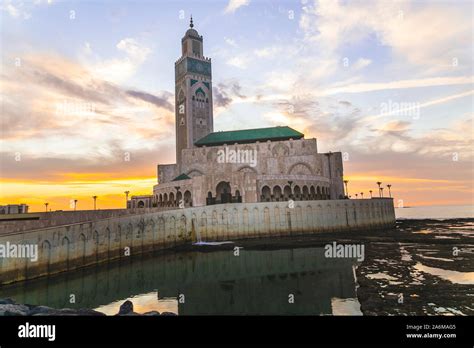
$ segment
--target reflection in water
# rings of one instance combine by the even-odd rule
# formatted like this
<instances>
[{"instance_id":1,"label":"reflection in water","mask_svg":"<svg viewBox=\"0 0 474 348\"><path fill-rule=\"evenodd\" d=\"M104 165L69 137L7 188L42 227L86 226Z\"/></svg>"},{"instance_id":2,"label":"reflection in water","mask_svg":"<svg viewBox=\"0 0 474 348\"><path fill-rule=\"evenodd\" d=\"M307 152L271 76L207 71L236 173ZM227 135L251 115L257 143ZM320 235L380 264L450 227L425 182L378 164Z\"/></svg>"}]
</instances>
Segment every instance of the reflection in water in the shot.
<instances>
[{"instance_id":1,"label":"reflection in water","mask_svg":"<svg viewBox=\"0 0 474 348\"><path fill-rule=\"evenodd\" d=\"M332 298L331 300L332 312L333 315L359 315L357 316L363 315L360 308L360 304L358 300L354 298L343 299L337 298Z\"/></svg>"},{"instance_id":2,"label":"reflection in water","mask_svg":"<svg viewBox=\"0 0 474 348\"><path fill-rule=\"evenodd\" d=\"M94 308L110 315L116 314L120 305L127 299L132 300L136 312L142 313L153 310L174 312L183 315L205 315L220 314L224 315L265 314L286 315L361 314L356 296L353 267L357 262L353 259L325 259L323 247L264 251L242 250L239 256L234 256L233 251L197 252L178 252L130 259L126 262L117 262L54 277L25 282L18 285L0 288L0 298L10 297L21 303L44 305L57 308ZM76 303L69 303L71 294L75 295ZM289 294L294 295L294 303L289 303Z\"/></svg>"},{"instance_id":3,"label":"reflection in water","mask_svg":"<svg viewBox=\"0 0 474 348\"><path fill-rule=\"evenodd\" d=\"M115 301L109 304L100 306L94 309L103 313L107 315L115 315L119 310L120 305L127 300L132 301L134 306L134 311L138 313L145 313L151 311L157 311L161 313L166 312L178 313L178 302L176 298L160 298L157 296L157 292L153 292L144 294L128 298Z\"/></svg>"},{"instance_id":4,"label":"reflection in water","mask_svg":"<svg viewBox=\"0 0 474 348\"><path fill-rule=\"evenodd\" d=\"M433 275L439 277L457 284L474 284L474 272L462 272L437 268L426 266L418 262L414 267L419 271Z\"/></svg>"}]
</instances>

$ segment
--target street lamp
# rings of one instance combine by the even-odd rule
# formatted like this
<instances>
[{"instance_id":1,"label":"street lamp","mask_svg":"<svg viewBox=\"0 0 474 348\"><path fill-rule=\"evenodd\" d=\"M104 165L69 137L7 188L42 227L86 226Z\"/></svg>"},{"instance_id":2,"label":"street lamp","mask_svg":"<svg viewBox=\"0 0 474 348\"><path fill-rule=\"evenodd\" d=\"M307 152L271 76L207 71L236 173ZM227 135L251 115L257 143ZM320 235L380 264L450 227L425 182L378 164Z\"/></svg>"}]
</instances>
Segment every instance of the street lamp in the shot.
<instances>
[{"instance_id":1,"label":"street lamp","mask_svg":"<svg viewBox=\"0 0 474 348\"><path fill-rule=\"evenodd\" d=\"M347 180L342 181L344 182L346 191L346 196L348 197L349 196L348 189L348 182L350 181Z\"/></svg>"},{"instance_id":2,"label":"street lamp","mask_svg":"<svg viewBox=\"0 0 474 348\"><path fill-rule=\"evenodd\" d=\"M92 198L94 199L94 210L96 210L96 202L97 196L93 196Z\"/></svg>"},{"instance_id":3,"label":"street lamp","mask_svg":"<svg viewBox=\"0 0 474 348\"><path fill-rule=\"evenodd\" d=\"M384 188L382 188L384 187L380 188L381 196L383 199L383 192Z\"/></svg>"},{"instance_id":4,"label":"street lamp","mask_svg":"<svg viewBox=\"0 0 474 348\"><path fill-rule=\"evenodd\" d=\"M389 196L391 199L391 187L392 185L391 184L387 184L387 185L389 192Z\"/></svg>"},{"instance_id":5,"label":"street lamp","mask_svg":"<svg viewBox=\"0 0 474 348\"><path fill-rule=\"evenodd\" d=\"M361 192L360 195L361 195L361 199L363 199L363 192Z\"/></svg>"},{"instance_id":6,"label":"street lamp","mask_svg":"<svg viewBox=\"0 0 474 348\"><path fill-rule=\"evenodd\" d=\"M369 189L370 197L371 199L372 197L372 192L374 191L370 190Z\"/></svg>"},{"instance_id":7,"label":"street lamp","mask_svg":"<svg viewBox=\"0 0 474 348\"><path fill-rule=\"evenodd\" d=\"M377 183L379 190L379 197L381 197L381 186L382 182L377 182Z\"/></svg>"},{"instance_id":8,"label":"street lamp","mask_svg":"<svg viewBox=\"0 0 474 348\"><path fill-rule=\"evenodd\" d=\"M358 194L356 192L355 196L357 200L358 197Z\"/></svg>"},{"instance_id":9,"label":"street lamp","mask_svg":"<svg viewBox=\"0 0 474 348\"><path fill-rule=\"evenodd\" d=\"M48 207L49 203L44 203L45 207L45 211L48 212Z\"/></svg>"},{"instance_id":10,"label":"street lamp","mask_svg":"<svg viewBox=\"0 0 474 348\"><path fill-rule=\"evenodd\" d=\"M74 201L74 211L76 211L77 204L78 200L76 198Z\"/></svg>"}]
</instances>

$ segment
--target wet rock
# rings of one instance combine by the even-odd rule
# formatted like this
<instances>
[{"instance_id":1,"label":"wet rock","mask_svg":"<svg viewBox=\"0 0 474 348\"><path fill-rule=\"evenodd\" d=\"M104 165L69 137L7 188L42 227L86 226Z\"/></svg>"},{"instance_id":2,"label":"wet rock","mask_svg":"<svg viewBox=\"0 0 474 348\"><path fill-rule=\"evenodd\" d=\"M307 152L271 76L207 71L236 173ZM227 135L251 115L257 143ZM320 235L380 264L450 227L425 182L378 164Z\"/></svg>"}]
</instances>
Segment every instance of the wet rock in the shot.
<instances>
[{"instance_id":1,"label":"wet rock","mask_svg":"<svg viewBox=\"0 0 474 348\"><path fill-rule=\"evenodd\" d=\"M28 315L45 315L53 310L52 309L52 308L45 306L29 306L30 308Z\"/></svg>"},{"instance_id":2,"label":"wet rock","mask_svg":"<svg viewBox=\"0 0 474 348\"><path fill-rule=\"evenodd\" d=\"M170 312L165 312L161 313L161 316L177 316L177 314Z\"/></svg>"},{"instance_id":3,"label":"wet rock","mask_svg":"<svg viewBox=\"0 0 474 348\"><path fill-rule=\"evenodd\" d=\"M119 310L118 315L124 315L133 313L133 304L131 301L127 300L121 305Z\"/></svg>"},{"instance_id":4,"label":"wet rock","mask_svg":"<svg viewBox=\"0 0 474 348\"><path fill-rule=\"evenodd\" d=\"M19 304L0 304L0 316L24 316L28 314L29 310L27 306Z\"/></svg>"},{"instance_id":5,"label":"wet rock","mask_svg":"<svg viewBox=\"0 0 474 348\"><path fill-rule=\"evenodd\" d=\"M143 313L144 316L160 316L160 313L157 311L151 311Z\"/></svg>"}]
</instances>

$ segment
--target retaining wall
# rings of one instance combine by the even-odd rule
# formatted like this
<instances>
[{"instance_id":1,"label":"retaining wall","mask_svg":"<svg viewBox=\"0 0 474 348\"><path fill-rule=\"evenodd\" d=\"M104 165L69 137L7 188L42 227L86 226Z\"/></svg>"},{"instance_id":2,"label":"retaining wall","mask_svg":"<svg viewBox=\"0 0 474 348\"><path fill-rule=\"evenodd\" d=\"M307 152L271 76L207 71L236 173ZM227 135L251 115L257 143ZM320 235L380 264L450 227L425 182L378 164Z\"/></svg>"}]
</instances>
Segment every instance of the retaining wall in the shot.
<instances>
[{"instance_id":1,"label":"retaining wall","mask_svg":"<svg viewBox=\"0 0 474 348\"><path fill-rule=\"evenodd\" d=\"M191 243L197 240L216 241L285 236L334 231L352 231L389 228L395 225L395 215L392 199L384 198L371 199L295 201L291 208L288 202L271 202L226 204L161 211L149 211L133 215L117 216L104 219L18 232L4 233L0 235L0 244L27 244L38 245L39 257L36 262L23 258L0 258L0 284L24 280L70 270L122 257L128 257L126 253L134 254L169 248Z\"/></svg>"}]
</instances>

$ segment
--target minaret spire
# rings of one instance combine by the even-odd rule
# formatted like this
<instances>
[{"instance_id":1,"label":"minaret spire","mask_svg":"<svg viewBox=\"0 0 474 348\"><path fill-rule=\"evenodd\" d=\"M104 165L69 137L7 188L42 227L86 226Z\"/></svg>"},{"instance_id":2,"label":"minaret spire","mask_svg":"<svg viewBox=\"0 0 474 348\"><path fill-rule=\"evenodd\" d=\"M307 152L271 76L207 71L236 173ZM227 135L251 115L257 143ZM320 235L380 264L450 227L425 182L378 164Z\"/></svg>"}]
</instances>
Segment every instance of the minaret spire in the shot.
<instances>
[{"instance_id":1,"label":"minaret spire","mask_svg":"<svg viewBox=\"0 0 474 348\"><path fill-rule=\"evenodd\" d=\"M190 28L193 28L194 27L192 15L191 14L190 21Z\"/></svg>"}]
</instances>

